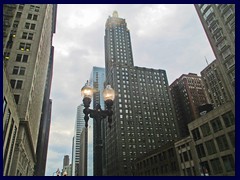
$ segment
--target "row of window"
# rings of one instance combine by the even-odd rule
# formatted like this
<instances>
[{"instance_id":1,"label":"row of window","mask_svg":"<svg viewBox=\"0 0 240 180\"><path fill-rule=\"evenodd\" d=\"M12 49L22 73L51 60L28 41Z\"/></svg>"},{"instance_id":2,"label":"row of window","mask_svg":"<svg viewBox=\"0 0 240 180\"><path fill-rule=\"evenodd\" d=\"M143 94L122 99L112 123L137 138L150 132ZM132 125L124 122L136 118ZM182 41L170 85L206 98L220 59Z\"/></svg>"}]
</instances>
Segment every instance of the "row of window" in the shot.
<instances>
[{"instance_id":1,"label":"row of window","mask_svg":"<svg viewBox=\"0 0 240 180\"><path fill-rule=\"evenodd\" d=\"M200 126L202 136L205 137L213 133L215 133L223 129L223 125L221 120L220 117L219 117L216 118L210 121L210 123L212 130L211 130L208 122ZM235 124L235 119L233 114L232 111L229 111L221 116L222 120L223 118L223 122L225 126L225 127L229 127ZM201 138L200 132L198 128L191 130L194 140L197 140Z\"/></svg>"},{"instance_id":2,"label":"row of window","mask_svg":"<svg viewBox=\"0 0 240 180\"><path fill-rule=\"evenodd\" d=\"M6 144L4 154L4 169L6 169L5 174L9 174L8 173L10 166L11 159L14 148L15 141L17 132L17 128L15 124L15 122L11 114L12 114L10 109L8 107L8 110L6 111L8 103L4 96L3 107L3 117L5 118L4 122L5 122L3 130L3 139Z\"/></svg>"},{"instance_id":3,"label":"row of window","mask_svg":"<svg viewBox=\"0 0 240 180\"><path fill-rule=\"evenodd\" d=\"M219 150L221 152L230 149L230 145L228 143L227 139L225 135L221 135L221 136L216 137L216 141L212 140L214 139L209 140L204 143L196 145L196 147L197 153L199 158L205 157L208 155L216 154ZM231 143L234 148L235 146L235 142L232 136L234 135L232 134L236 132L231 131L228 135ZM216 147L215 142L216 142L218 149L218 151Z\"/></svg>"}]
</instances>

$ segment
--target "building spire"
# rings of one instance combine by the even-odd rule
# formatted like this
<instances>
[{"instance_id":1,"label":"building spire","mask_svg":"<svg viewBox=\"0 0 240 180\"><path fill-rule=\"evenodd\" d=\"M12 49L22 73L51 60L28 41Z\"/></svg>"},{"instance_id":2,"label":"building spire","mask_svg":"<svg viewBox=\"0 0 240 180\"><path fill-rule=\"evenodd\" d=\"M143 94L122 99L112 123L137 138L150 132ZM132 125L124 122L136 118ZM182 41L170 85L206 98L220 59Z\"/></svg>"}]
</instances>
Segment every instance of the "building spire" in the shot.
<instances>
[{"instance_id":1,"label":"building spire","mask_svg":"<svg viewBox=\"0 0 240 180\"><path fill-rule=\"evenodd\" d=\"M118 13L115 9L115 11L113 11L113 15L111 16L118 18Z\"/></svg>"}]
</instances>

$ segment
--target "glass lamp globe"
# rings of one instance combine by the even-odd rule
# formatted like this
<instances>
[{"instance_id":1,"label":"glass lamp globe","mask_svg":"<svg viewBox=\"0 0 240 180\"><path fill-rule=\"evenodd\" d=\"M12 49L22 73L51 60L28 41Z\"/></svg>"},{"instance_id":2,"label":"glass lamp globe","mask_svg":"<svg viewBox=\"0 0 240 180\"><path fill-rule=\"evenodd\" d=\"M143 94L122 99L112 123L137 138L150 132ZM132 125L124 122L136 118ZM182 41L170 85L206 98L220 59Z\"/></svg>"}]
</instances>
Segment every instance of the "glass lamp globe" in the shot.
<instances>
[{"instance_id":1,"label":"glass lamp globe","mask_svg":"<svg viewBox=\"0 0 240 180\"><path fill-rule=\"evenodd\" d=\"M115 92L111 87L111 85L107 85L105 89L103 91L103 95L104 101L111 100L113 101L115 97Z\"/></svg>"},{"instance_id":2,"label":"glass lamp globe","mask_svg":"<svg viewBox=\"0 0 240 180\"><path fill-rule=\"evenodd\" d=\"M92 87L87 84L81 89L81 94L83 98L87 98L86 97L91 99L93 95L93 91Z\"/></svg>"}]
</instances>

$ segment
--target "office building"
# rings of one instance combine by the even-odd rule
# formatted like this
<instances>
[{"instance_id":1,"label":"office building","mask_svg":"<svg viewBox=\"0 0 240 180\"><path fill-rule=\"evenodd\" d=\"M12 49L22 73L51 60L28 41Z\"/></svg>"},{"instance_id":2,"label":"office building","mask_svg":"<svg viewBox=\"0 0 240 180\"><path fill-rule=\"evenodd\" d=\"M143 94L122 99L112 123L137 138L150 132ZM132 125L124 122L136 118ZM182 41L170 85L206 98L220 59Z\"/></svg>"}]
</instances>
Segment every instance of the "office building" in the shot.
<instances>
[{"instance_id":1,"label":"office building","mask_svg":"<svg viewBox=\"0 0 240 180\"><path fill-rule=\"evenodd\" d=\"M44 160L46 157L47 146L42 145L48 143L48 131L44 132L44 128L50 125L49 121L51 105L48 105L49 109L43 109L44 100L49 104L51 104L46 89L50 90L50 86L49 81L52 67L51 63L53 55L52 38L55 31L56 17L56 5L50 4L12 4L10 5L4 5L4 45L3 49L4 53L4 66L7 80L11 87L11 93L15 101L19 122L18 130L15 147L10 157L12 162L5 175L21 175L30 176L35 174L36 168L39 165L45 169L45 164ZM43 161L38 161L39 157L37 152L38 142L38 138L41 133L44 137L44 142L41 142ZM41 125L41 121L46 121L47 125ZM42 117L42 113L46 113L46 116ZM9 126L5 128L7 130L12 127ZM17 131L12 131L13 133Z\"/></svg>"},{"instance_id":2,"label":"office building","mask_svg":"<svg viewBox=\"0 0 240 180\"><path fill-rule=\"evenodd\" d=\"M195 8L197 12L204 29L216 58L219 63L219 68L221 72L223 79L222 83L225 88L228 98L229 96L235 105L235 5L233 4L195 4Z\"/></svg>"},{"instance_id":3,"label":"office building","mask_svg":"<svg viewBox=\"0 0 240 180\"><path fill-rule=\"evenodd\" d=\"M63 161L63 170L64 168L64 167L69 165L69 155L65 155Z\"/></svg>"},{"instance_id":4,"label":"office building","mask_svg":"<svg viewBox=\"0 0 240 180\"><path fill-rule=\"evenodd\" d=\"M198 158L195 145L196 145L195 141L189 136L186 137L176 141L174 144L177 158L179 160L175 163L178 164L179 170L179 175L182 176L198 176L205 175L205 176L209 175L206 168L204 167L205 166L201 167L202 163L201 158Z\"/></svg>"},{"instance_id":5,"label":"office building","mask_svg":"<svg viewBox=\"0 0 240 180\"><path fill-rule=\"evenodd\" d=\"M105 110L105 107L102 93L104 89L105 75L105 68L97 67L94 66L91 73L90 78L90 84L92 88L93 86L94 92L92 102L92 108L93 108L98 104L100 104L101 108ZM93 131L92 129L93 135L89 133L89 138L93 136L93 144L88 144L89 148L93 150L93 154L89 154L88 156L89 162L88 161L89 164L93 164L93 170L92 175L97 175L102 173L102 171L105 171L105 153L103 153L99 154L96 148L97 140L96 134L97 130L96 130L97 127L95 119L92 119L94 120L89 122L89 126L93 127ZM105 136L105 127L103 122L101 122L100 125L101 126L98 130L102 131L100 132L102 139L103 146L102 147L102 152L105 152L105 140L104 142ZM90 139L88 141L92 142ZM90 162L92 160L93 158L93 162Z\"/></svg>"},{"instance_id":6,"label":"office building","mask_svg":"<svg viewBox=\"0 0 240 180\"><path fill-rule=\"evenodd\" d=\"M79 174L81 176L87 176L87 171L88 157L87 159L88 153L88 129L84 127L81 133L80 138L80 158L79 165L80 169Z\"/></svg>"},{"instance_id":7,"label":"office building","mask_svg":"<svg viewBox=\"0 0 240 180\"><path fill-rule=\"evenodd\" d=\"M84 105L82 104L77 107L77 112L75 124L74 135L73 151L72 174L74 176L80 176L80 158L81 134L82 133L84 126L85 128L84 112L83 114Z\"/></svg>"},{"instance_id":8,"label":"office building","mask_svg":"<svg viewBox=\"0 0 240 180\"><path fill-rule=\"evenodd\" d=\"M218 63L219 65L219 61L215 60L213 62L209 64L206 68L201 71L201 75L206 92L209 98L210 103L216 108L231 100L228 93L227 92L227 88L224 86L223 81L224 81Z\"/></svg>"},{"instance_id":9,"label":"office building","mask_svg":"<svg viewBox=\"0 0 240 180\"><path fill-rule=\"evenodd\" d=\"M187 128L187 124L200 116L198 109L199 106L208 103L208 102L204 86L203 85L201 77L196 74L190 73L188 74L183 74L170 85L170 90L176 114L179 129L180 137L184 137L189 135L189 132Z\"/></svg>"},{"instance_id":10,"label":"office building","mask_svg":"<svg viewBox=\"0 0 240 180\"><path fill-rule=\"evenodd\" d=\"M105 148L106 162L106 171L104 175L124 176L129 175L133 175L134 162L136 158L164 145L178 137L175 115L168 85L166 71L159 69L149 69L147 68L134 66L131 43L130 32L127 26L125 19L118 17L118 13L114 11L112 16L108 17L105 27L105 59L106 83L110 84L115 91L116 95L113 107L113 119L111 128L106 128Z\"/></svg>"},{"instance_id":11,"label":"office building","mask_svg":"<svg viewBox=\"0 0 240 180\"><path fill-rule=\"evenodd\" d=\"M135 162L134 175L135 176L179 176L180 172L178 163L177 154L174 144L174 142L169 142L163 146L152 151L146 154L141 157L138 157Z\"/></svg>"},{"instance_id":12,"label":"office building","mask_svg":"<svg viewBox=\"0 0 240 180\"><path fill-rule=\"evenodd\" d=\"M233 111L231 101L218 107L204 115L192 122L188 124L188 126L190 133L190 137L195 141L195 145L198 159L200 159L200 162L203 169L206 169L204 173L208 173L209 175L220 176L235 176L235 119Z\"/></svg>"}]
</instances>

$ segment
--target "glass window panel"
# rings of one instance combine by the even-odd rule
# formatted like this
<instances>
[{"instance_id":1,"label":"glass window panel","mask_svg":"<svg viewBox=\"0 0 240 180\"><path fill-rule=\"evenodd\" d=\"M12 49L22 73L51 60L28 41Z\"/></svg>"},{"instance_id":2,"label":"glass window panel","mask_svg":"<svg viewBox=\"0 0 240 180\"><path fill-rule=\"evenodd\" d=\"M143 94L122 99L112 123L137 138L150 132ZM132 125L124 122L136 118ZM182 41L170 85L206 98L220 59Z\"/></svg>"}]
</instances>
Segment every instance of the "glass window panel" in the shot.
<instances>
[{"instance_id":1,"label":"glass window panel","mask_svg":"<svg viewBox=\"0 0 240 180\"><path fill-rule=\"evenodd\" d=\"M223 169L220 162L219 158L215 158L215 159L210 160L210 162L212 166L212 168L214 175L218 174L223 172Z\"/></svg>"},{"instance_id":2,"label":"glass window panel","mask_svg":"<svg viewBox=\"0 0 240 180\"><path fill-rule=\"evenodd\" d=\"M223 151L229 149L229 146L225 135L224 135L217 137L216 140L220 151Z\"/></svg>"},{"instance_id":3,"label":"glass window panel","mask_svg":"<svg viewBox=\"0 0 240 180\"><path fill-rule=\"evenodd\" d=\"M228 172L235 171L235 167L234 160L232 155L226 155L228 156L223 156L222 158L223 162L226 172Z\"/></svg>"}]
</instances>

